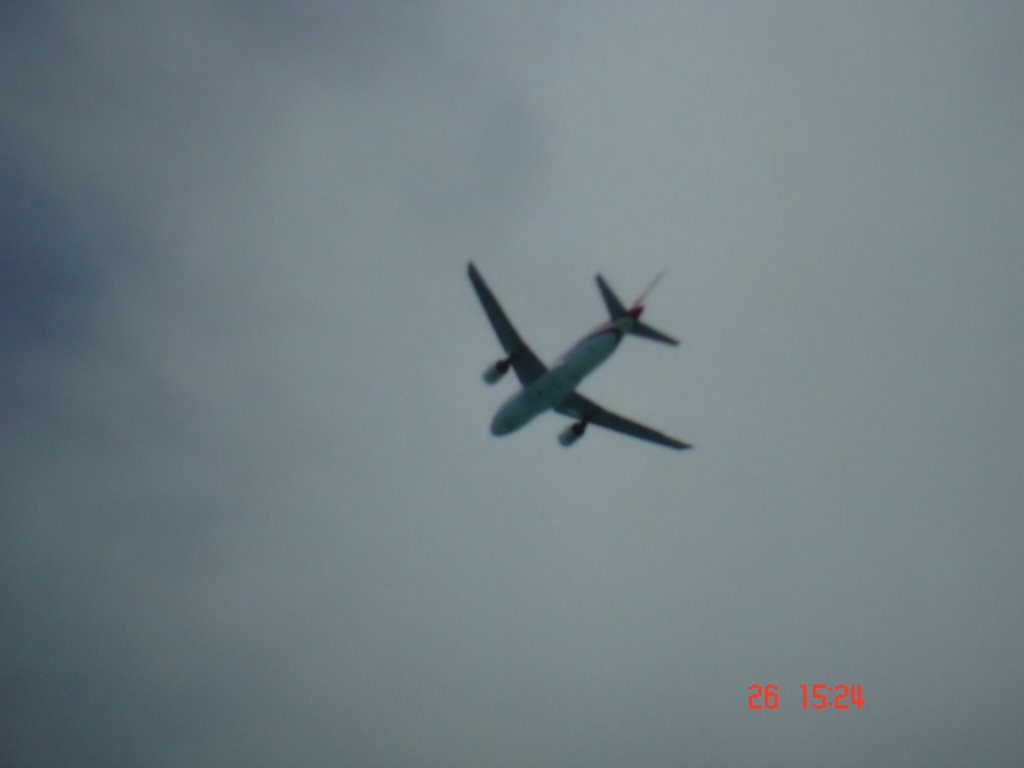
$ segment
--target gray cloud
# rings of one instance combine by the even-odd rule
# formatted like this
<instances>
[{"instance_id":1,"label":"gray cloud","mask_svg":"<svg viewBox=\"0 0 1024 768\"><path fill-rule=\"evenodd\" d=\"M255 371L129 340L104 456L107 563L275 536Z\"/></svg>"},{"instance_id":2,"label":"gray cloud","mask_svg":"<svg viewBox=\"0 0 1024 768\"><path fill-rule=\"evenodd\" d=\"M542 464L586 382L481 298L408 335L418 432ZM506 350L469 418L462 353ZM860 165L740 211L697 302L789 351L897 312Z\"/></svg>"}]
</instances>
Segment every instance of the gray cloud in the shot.
<instances>
[{"instance_id":1,"label":"gray cloud","mask_svg":"<svg viewBox=\"0 0 1024 768\"><path fill-rule=\"evenodd\" d=\"M1022 14L1010 7L647 6L318 4L104 4L14 8L0 33L1 317L0 436L0 751L9 765L552 764L1016 765L1020 762L1021 498L1020 226L1024 117L1016 92ZM595 400L698 444L684 457L602 433L562 451L553 415L502 441L487 435L488 418L512 385L484 388L478 374L499 350L463 274L474 258L536 351L552 356L602 317L590 276L600 270L630 298L662 267L670 271L649 302L651 321L685 339L679 351L630 342L584 388ZM802 712L800 683L862 683L866 704L860 712ZM780 684L778 712L747 711L749 684Z\"/></svg>"}]
</instances>

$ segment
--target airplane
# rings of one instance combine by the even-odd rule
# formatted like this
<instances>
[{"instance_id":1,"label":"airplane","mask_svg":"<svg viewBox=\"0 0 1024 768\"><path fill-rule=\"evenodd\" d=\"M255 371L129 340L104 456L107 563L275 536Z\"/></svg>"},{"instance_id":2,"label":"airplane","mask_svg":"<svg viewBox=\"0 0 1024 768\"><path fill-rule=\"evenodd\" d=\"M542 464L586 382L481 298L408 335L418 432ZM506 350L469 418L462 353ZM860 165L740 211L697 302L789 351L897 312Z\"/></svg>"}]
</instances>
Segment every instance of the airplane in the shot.
<instances>
[{"instance_id":1,"label":"airplane","mask_svg":"<svg viewBox=\"0 0 1024 768\"><path fill-rule=\"evenodd\" d=\"M518 334L474 264L469 262L468 276L507 356L494 363L483 372L483 380L490 385L496 383L512 367L523 387L497 410L490 427L491 434L499 436L518 430L538 415L551 409L576 421L559 433L558 442L567 448L582 437L588 425L592 424L678 450L689 449L691 445L606 410L576 391L581 381L609 357L627 333L671 345L679 345L677 340L640 321L644 299L661 277L657 276L628 310L624 306L600 274L595 277L610 318L581 339L547 368Z\"/></svg>"}]
</instances>

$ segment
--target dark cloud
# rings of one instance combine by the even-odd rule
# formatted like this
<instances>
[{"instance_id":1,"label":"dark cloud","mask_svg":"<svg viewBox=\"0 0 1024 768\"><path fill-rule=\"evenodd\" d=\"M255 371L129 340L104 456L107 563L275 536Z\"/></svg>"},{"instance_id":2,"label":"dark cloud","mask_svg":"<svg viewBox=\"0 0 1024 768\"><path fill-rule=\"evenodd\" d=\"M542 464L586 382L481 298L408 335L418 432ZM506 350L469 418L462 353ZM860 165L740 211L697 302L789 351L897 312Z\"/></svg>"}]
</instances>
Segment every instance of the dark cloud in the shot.
<instances>
[{"instance_id":1,"label":"dark cloud","mask_svg":"<svg viewBox=\"0 0 1024 768\"><path fill-rule=\"evenodd\" d=\"M62 202L48 195L11 159L0 159L0 255L0 270L4 278L0 286L0 343L10 356L23 347L67 346L80 337L91 318L98 295L100 278L94 262L86 251Z\"/></svg>"}]
</instances>

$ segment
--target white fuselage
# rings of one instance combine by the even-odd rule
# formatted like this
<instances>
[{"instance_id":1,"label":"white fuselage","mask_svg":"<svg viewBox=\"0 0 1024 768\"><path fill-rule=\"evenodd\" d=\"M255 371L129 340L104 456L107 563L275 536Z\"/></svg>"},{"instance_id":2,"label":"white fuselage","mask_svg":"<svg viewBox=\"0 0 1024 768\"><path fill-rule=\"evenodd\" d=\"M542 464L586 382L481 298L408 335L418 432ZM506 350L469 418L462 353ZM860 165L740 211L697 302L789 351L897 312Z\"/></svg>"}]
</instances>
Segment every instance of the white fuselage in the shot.
<instances>
[{"instance_id":1,"label":"white fuselage","mask_svg":"<svg viewBox=\"0 0 1024 768\"><path fill-rule=\"evenodd\" d=\"M504 435L519 429L538 415L556 406L575 391L584 377L590 374L611 355L635 322L634 318L627 316L601 325L570 348L545 374L514 395L499 408L491 423L491 434Z\"/></svg>"}]
</instances>

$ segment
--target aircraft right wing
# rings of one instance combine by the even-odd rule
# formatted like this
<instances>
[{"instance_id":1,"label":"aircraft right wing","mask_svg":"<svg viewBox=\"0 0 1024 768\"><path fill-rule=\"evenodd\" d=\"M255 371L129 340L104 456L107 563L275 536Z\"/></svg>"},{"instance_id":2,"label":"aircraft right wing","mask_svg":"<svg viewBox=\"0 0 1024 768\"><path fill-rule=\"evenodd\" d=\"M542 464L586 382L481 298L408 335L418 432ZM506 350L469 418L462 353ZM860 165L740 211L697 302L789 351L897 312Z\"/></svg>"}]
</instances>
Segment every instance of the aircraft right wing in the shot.
<instances>
[{"instance_id":1,"label":"aircraft right wing","mask_svg":"<svg viewBox=\"0 0 1024 768\"><path fill-rule=\"evenodd\" d=\"M527 386L544 374L548 370L537 356L519 336L475 266L471 261L468 265L468 276L503 348L509 357L510 362L523 386Z\"/></svg>"},{"instance_id":2,"label":"aircraft right wing","mask_svg":"<svg viewBox=\"0 0 1024 768\"><path fill-rule=\"evenodd\" d=\"M605 409L578 393L573 393L555 408L557 412L588 424L592 423L605 428L679 450L688 449L692 446L648 427L620 416Z\"/></svg>"}]
</instances>

